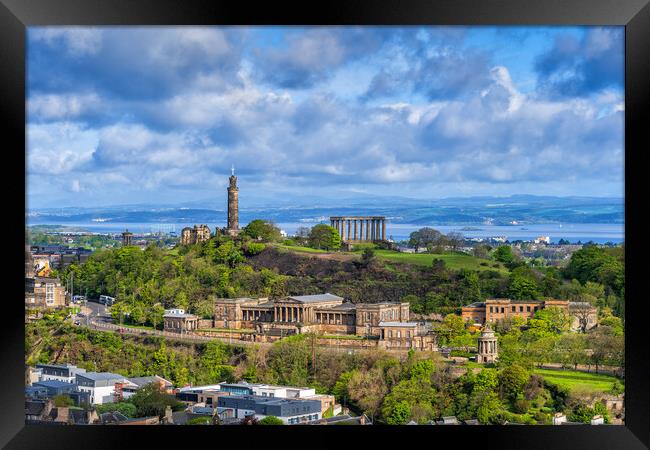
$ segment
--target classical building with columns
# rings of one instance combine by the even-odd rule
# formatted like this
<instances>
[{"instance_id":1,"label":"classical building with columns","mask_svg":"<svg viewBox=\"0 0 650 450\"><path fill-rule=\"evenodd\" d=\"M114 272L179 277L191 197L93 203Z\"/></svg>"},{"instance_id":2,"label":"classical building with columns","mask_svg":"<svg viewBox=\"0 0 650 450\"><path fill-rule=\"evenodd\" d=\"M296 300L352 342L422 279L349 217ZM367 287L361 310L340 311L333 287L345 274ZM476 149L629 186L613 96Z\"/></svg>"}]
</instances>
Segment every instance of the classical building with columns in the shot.
<instances>
[{"instance_id":1,"label":"classical building with columns","mask_svg":"<svg viewBox=\"0 0 650 450\"><path fill-rule=\"evenodd\" d=\"M476 359L477 363L485 364L486 363L494 363L498 357L498 347L497 338L494 333L494 332L490 327L488 322L482 330L481 336L478 339L478 351Z\"/></svg>"},{"instance_id":2,"label":"classical building with columns","mask_svg":"<svg viewBox=\"0 0 650 450\"><path fill-rule=\"evenodd\" d=\"M382 216L331 216L330 219L330 225L338 231L342 241L348 243L357 243L386 241L386 218Z\"/></svg>"},{"instance_id":3,"label":"classical building with columns","mask_svg":"<svg viewBox=\"0 0 650 450\"><path fill-rule=\"evenodd\" d=\"M286 335L309 332L328 334L347 334L379 339L388 338L389 333L385 332L386 327L399 327L408 328L408 332L399 333L399 342L392 339L392 332L390 333L391 341L386 347L435 349L435 338L423 327L409 321L409 304L396 302L366 303L354 304L336 295L327 293L315 295L292 296L271 300L267 298L254 299L250 298L216 299L213 324L214 328L239 329L253 329L257 334Z\"/></svg>"}]
</instances>

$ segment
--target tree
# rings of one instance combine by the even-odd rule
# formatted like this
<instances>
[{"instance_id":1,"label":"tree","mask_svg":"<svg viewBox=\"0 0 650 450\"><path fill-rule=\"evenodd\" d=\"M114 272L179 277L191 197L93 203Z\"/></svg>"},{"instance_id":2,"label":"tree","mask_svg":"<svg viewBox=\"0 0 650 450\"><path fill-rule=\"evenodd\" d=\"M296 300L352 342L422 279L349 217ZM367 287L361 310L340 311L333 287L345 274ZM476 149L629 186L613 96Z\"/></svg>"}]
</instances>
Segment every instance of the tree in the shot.
<instances>
[{"instance_id":1,"label":"tree","mask_svg":"<svg viewBox=\"0 0 650 450\"><path fill-rule=\"evenodd\" d=\"M363 267L369 267L375 260L375 253L373 249L371 248L364 248L364 249L361 256L361 262Z\"/></svg>"},{"instance_id":2,"label":"tree","mask_svg":"<svg viewBox=\"0 0 650 450\"><path fill-rule=\"evenodd\" d=\"M470 401L471 409L475 411L476 417L481 424L500 424L504 408L496 393L484 391L480 391L472 394Z\"/></svg>"},{"instance_id":3,"label":"tree","mask_svg":"<svg viewBox=\"0 0 650 450\"><path fill-rule=\"evenodd\" d=\"M411 409L407 401L400 401L387 409L386 423L390 425L401 425L406 424L409 420L411 416Z\"/></svg>"},{"instance_id":4,"label":"tree","mask_svg":"<svg viewBox=\"0 0 650 450\"><path fill-rule=\"evenodd\" d=\"M97 411L99 415L106 412L118 412L129 418L134 418L137 414L137 408L133 403L125 401L114 403L105 403L97 406Z\"/></svg>"},{"instance_id":5,"label":"tree","mask_svg":"<svg viewBox=\"0 0 650 450\"><path fill-rule=\"evenodd\" d=\"M525 267L518 267L512 270L510 279L509 294L510 298L520 300L536 299L539 295L539 288L535 273L532 269Z\"/></svg>"},{"instance_id":6,"label":"tree","mask_svg":"<svg viewBox=\"0 0 650 450\"><path fill-rule=\"evenodd\" d=\"M419 248L425 248L438 242L442 236L442 233L437 230L427 227L425 227L411 233L409 240L409 246L416 249L414 250L417 252Z\"/></svg>"},{"instance_id":7,"label":"tree","mask_svg":"<svg viewBox=\"0 0 650 450\"><path fill-rule=\"evenodd\" d=\"M624 285L624 267L621 255L618 259L604 249L595 245L586 245L579 250L573 253L569 262L563 271L564 276L569 279L575 278L583 284L589 281L598 282L611 288L619 294Z\"/></svg>"},{"instance_id":8,"label":"tree","mask_svg":"<svg viewBox=\"0 0 650 450\"><path fill-rule=\"evenodd\" d=\"M446 236L447 241L449 245L454 251L458 250L463 244L465 240L463 234L458 232L449 232Z\"/></svg>"},{"instance_id":9,"label":"tree","mask_svg":"<svg viewBox=\"0 0 650 450\"><path fill-rule=\"evenodd\" d=\"M473 255L478 258L482 258L484 259L488 258L491 248L489 245L483 244L479 244L474 246L473 251Z\"/></svg>"},{"instance_id":10,"label":"tree","mask_svg":"<svg viewBox=\"0 0 650 450\"><path fill-rule=\"evenodd\" d=\"M149 315L149 321L155 329L158 324L163 322L164 308L160 303L156 303L151 309Z\"/></svg>"},{"instance_id":11,"label":"tree","mask_svg":"<svg viewBox=\"0 0 650 450\"><path fill-rule=\"evenodd\" d=\"M593 312L593 307L590 303L582 301L584 302L578 302L572 303L571 308L571 315L575 317L578 323L578 331L584 333L586 332L589 324L589 320L592 316Z\"/></svg>"},{"instance_id":12,"label":"tree","mask_svg":"<svg viewBox=\"0 0 650 450\"><path fill-rule=\"evenodd\" d=\"M388 388L385 381L383 372L377 368L367 370L355 371L348 383L348 390L351 398L360 408L373 417L378 412L383 399L386 395Z\"/></svg>"},{"instance_id":13,"label":"tree","mask_svg":"<svg viewBox=\"0 0 650 450\"><path fill-rule=\"evenodd\" d=\"M497 261L507 264L514 261L514 257L512 249L509 245L501 245L494 250L493 254L493 258Z\"/></svg>"},{"instance_id":14,"label":"tree","mask_svg":"<svg viewBox=\"0 0 650 450\"><path fill-rule=\"evenodd\" d=\"M423 423L437 416L433 406L436 392L428 378L421 376L403 380L393 387L390 393L385 397L382 409L382 416L389 422L403 419L407 410L404 405L408 406L409 418L413 419L419 423Z\"/></svg>"},{"instance_id":15,"label":"tree","mask_svg":"<svg viewBox=\"0 0 650 450\"><path fill-rule=\"evenodd\" d=\"M513 364L501 370L498 375L499 384L502 395L513 400L520 394L523 393L524 388L529 379L529 373L525 368L517 364Z\"/></svg>"},{"instance_id":16,"label":"tree","mask_svg":"<svg viewBox=\"0 0 650 450\"><path fill-rule=\"evenodd\" d=\"M533 317L528 322L528 328L527 333L534 336L541 337L550 334L561 334L569 330L572 320L566 310L562 308L551 306L537 311Z\"/></svg>"},{"instance_id":17,"label":"tree","mask_svg":"<svg viewBox=\"0 0 650 450\"><path fill-rule=\"evenodd\" d=\"M267 242L275 242L280 240L282 236L279 228L270 221L259 219L255 219L242 229L242 234L248 236L253 239L258 239Z\"/></svg>"},{"instance_id":18,"label":"tree","mask_svg":"<svg viewBox=\"0 0 650 450\"><path fill-rule=\"evenodd\" d=\"M411 294L405 296L401 298L401 302L408 302L410 306L410 311L413 313L418 314L423 313L423 306L421 300L418 296Z\"/></svg>"},{"instance_id":19,"label":"tree","mask_svg":"<svg viewBox=\"0 0 650 450\"><path fill-rule=\"evenodd\" d=\"M67 407L74 406L74 402L73 400L69 395L65 394L59 394L61 395L54 396L53 399L54 405L58 407Z\"/></svg>"},{"instance_id":20,"label":"tree","mask_svg":"<svg viewBox=\"0 0 650 450\"><path fill-rule=\"evenodd\" d=\"M141 387L129 400L137 407L137 416L140 417L157 415L161 418L164 416L166 407L170 406L177 409L183 406L182 402L177 401L173 396L169 395L162 391L157 383L151 383Z\"/></svg>"},{"instance_id":21,"label":"tree","mask_svg":"<svg viewBox=\"0 0 650 450\"><path fill-rule=\"evenodd\" d=\"M282 420L275 416L270 415L265 417L259 421L259 425L282 425L284 424Z\"/></svg>"},{"instance_id":22,"label":"tree","mask_svg":"<svg viewBox=\"0 0 650 450\"><path fill-rule=\"evenodd\" d=\"M330 250L340 248L341 244L341 239L338 232L335 228L325 224L318 224L311 229L308 242L310 247L320 249Z\"/></svg>"}]
</instances>

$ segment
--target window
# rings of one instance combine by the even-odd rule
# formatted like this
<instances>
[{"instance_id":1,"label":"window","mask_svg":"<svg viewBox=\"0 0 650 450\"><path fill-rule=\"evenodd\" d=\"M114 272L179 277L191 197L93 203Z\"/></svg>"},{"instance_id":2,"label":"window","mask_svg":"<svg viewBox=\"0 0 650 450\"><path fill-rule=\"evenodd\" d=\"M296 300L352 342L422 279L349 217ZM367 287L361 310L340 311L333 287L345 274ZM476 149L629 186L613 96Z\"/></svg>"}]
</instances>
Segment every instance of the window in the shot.
<instances>
[{"instance_id":1,"label":"window","mask_svg":"<svg viewBox=\"0 0 650 450\"><path fill-rule=\"evenodd\" d=\"M512 312L515 312L516 311L516 307L514 306L512 306L511 309Z\"/></svg>"},{"instance_id":2,"label":"window","mask_svg":"<svg viewBox=\"0 0 650 450\"><path fill-rule=\"evenodd\" d=\"M493 308L494 307L490 306L490 312L493 312Z\"/></svg>"},{"instance_id":3,"label":"window","mask_svg":"<svg viewBox=\"0 0 650 450\"><path fill-rule=\"evenodd\" d=\"M401 338L401 331L398 330L397 333L397 338Z\"/></svg>"},{"instance_id":4,"label":"window","mask_svg":"<svg viewBox=\"0 0 650 450\"><path fill-rule=\"evenodd\" d=\"M534 308L534 311L537 311L538 309L538 308L536 305Z\"/></svg>"},{"instance_id":5,"label":"window","mask_svg":"<svg viewBox=\"0 0 650 450\"><path fill-rule=\"evenodd\" d=\"M526 308L527 312L530 312L531 311L530 306L527 306Z\"/></svg>"},{"instance_id":6,"label":"window","mask_svg":"<svg viewBox=\"0 0 650 450\"><path fill-rule=\"evenodd\" d=\"M50 304L54 303L54 285L51 283L47 283L46 286L46 304Z\"/></svg>"},{"instance_id":7,"label":"window","mask_svg":"<svg viewBox=\"0 0 650 450\"><path fill-rule=\"evenodd\" d=\"M504 313L504 307L501 307L501 313Z\"/></svg>"},{"instance_id":8,"label":"window","mask_svg":"<svg viewBox=\"0 0 650 450\"><path fill-rule=\"evenodd\" d=\"M521 306L519 308L521 313L522 311L523 313L523 306Z\"/></svg>"},{"instance_id":9,"label":"window","mask_svg":"<svg viewBox=\"0 0 650 450\"><path fill-rule=\"evenodd\" d=\"M392 330L389 330L388 333L388 337L391 338L392 338Z\"/></svg>"},{"instance_id":10,"label":"window","mask_svg":"<svg viewBox=\"0 0 650 450\"><path fill-rule=\"evenodd\" d=\"M409 338L411 337L411 332L409 331L406 332L406 337Z\"/></svg>"}]
</instances>

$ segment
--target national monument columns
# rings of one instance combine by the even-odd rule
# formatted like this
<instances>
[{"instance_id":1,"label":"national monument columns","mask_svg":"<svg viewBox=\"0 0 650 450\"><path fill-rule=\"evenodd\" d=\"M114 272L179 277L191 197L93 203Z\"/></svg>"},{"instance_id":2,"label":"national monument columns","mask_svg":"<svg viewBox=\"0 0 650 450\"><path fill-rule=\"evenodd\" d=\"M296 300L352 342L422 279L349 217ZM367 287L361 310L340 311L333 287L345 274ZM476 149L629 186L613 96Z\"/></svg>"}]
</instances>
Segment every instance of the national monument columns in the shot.
<instances>
[{"instance_id":1,"label":"national monument columns","mask_svg":"<svg viewBox=\"0 0 650 450\"><path fill-rule=\"evenodd\" d=\"M386 241L386 219L382 216L359 217L355 216L338 216L336 217L330 217L330 225L338 231L343 242L365 242Z\"/></svg>"}]
</instances>

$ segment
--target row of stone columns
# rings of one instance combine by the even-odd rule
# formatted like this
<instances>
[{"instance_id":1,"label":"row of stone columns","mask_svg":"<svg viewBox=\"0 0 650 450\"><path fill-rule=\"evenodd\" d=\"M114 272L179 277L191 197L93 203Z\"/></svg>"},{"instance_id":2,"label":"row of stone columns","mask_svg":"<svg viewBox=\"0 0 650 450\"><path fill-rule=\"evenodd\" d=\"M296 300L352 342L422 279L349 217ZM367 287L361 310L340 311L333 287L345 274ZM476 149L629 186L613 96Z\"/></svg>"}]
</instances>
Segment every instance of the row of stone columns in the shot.
<instances>
[{"instance_id":1,"label":"row of stone columns","mask_svg":"<svg viewBox=\"0 0 650 450\"><path fill-rule=\"evenodd\" d=\"M322 312L317 314L319 314L318 323L325 324L347 324L343 322L344 316L342 313L326 313Z\"/></svg>"},{"instance_id":2,"label":"row of stone columns","mask_svg":"<svg viewBox=\"0 0 650 450\"><path fill-rule=\"evenodd\" d=\"M357 240L362 241L369 241L386 240L386 222L384 217L363 217L357 218L339 217L337 218L330 218L331 226L337 230L343 241Z\"/></svg>"},{"instance_id":3,"label":"row of stone columns","mask_svg":"<svg viewBox=\"0 0 650 450\"><path fill-rule=\"evenodd\" d=\"M478 353L481 354L489 354L496 353L497 351L497 344L496 340L492 340L488 341L479 341L478 344Z\"/></svg>"},{"instance_id":4,"label":"row of stone columns","mask_svg":"<svg viewBox=\"0 0 650 450\"><path fill-rule=\"evenodd\" d=\"M266 316L267 312L258 310L243 310L242 312L242 316L243 320L249 321L252 320L258 320L262 318L266 319Z\"/></svg>"},{"instance_id":5,"label":"row of stone columns","mask_svg":"<svg viewBox=\"0 0 650 450\"><path fill-rule=\"evenodd\" d=\"M305 310L300 307L276 306L274 309L276 322L305 322Z\"/></svg>"}]
</instances>

